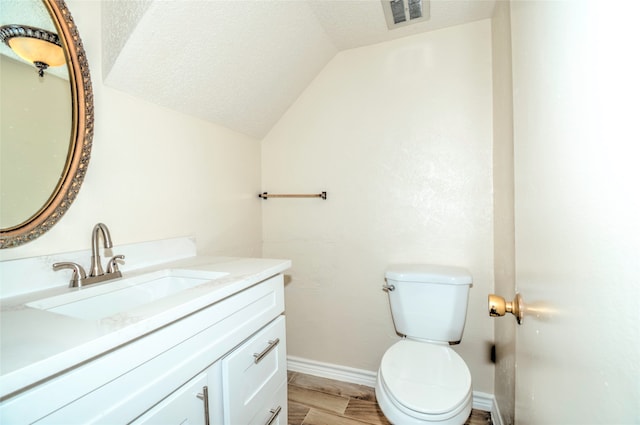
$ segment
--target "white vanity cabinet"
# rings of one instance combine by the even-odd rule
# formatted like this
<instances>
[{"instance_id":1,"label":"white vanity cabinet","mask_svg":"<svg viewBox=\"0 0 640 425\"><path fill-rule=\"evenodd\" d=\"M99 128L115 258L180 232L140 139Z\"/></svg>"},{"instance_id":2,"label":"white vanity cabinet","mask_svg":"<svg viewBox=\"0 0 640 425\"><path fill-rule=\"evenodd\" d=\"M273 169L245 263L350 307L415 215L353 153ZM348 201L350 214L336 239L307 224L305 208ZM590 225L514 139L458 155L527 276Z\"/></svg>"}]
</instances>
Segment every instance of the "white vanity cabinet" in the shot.
<instances>
[{"instance_id":1,"label":"white vanity cabinet","mask_svg":"<svg viewBox=\"0 0 640 425\"><path fill-rule=\"evenodd\" d=\"M286 387L286 349L283 276L278 274L178 320L51 378L0 403L0 423L85 424L93 423L180 424L242 425L249 424L287 424ZM204 413L208 406L208 418Z\"/></svg>"},{"instance_id":2,"label":"white vanity cabinet","mask_svg":"<svg viewBox=\"0 0 640 425\"><path fill-rule=\"evenodd\" d=\"M219 424L274 425L287 423L286 362L285 318L281 315L223 358L185 384L133 422L135 425L150 424Z\"/></svg>"}]
</instances>

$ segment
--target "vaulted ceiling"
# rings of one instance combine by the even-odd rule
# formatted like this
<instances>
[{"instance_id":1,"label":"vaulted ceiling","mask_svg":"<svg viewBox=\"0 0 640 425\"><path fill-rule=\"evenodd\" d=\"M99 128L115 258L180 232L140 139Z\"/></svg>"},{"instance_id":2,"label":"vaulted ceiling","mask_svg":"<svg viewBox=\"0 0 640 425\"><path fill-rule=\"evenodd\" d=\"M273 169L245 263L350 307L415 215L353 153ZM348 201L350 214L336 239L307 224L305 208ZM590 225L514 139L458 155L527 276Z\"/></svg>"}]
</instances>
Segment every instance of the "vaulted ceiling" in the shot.
<instances>
[{"instance_id":1,"label":"vaulted ceiling","mask_svg":"<svg viewBox=\"0 0 640 425\"><path fill-rule=\"evenodd\" d=\"M492 17L494 0L431 0L430 5L431 18L426 21L391 30L387 28L380 0L137 0L133 1L107 0L102 4L103 74L107 85L148 101L204 119L259 139L263 138L288 108L329 61L340 51L382 42L423 32Z\"/></svg>"}]
</instances>

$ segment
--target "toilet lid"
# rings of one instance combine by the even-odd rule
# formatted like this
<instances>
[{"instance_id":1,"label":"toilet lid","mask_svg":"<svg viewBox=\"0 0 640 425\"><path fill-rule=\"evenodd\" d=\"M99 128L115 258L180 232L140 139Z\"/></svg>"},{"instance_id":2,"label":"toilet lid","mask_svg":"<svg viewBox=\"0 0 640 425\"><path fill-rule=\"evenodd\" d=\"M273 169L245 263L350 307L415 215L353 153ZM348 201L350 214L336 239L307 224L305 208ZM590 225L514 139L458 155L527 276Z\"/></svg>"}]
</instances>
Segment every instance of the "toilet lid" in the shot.
<instances>
[{"instance_id":1,"label":"toilet lid","mask_svg":"<svg viewBox=\"0 0 640 425\"><path fill-rule=\"evenodd\" d=\"M381 364L380 373L383 380L395 400L407 408L417 412L428 414L438 414L450 412L464 402L471 389L471 377L467 366L461 357L453 350L447 346L442 346L428 343L406 340L402 340L395 344L384 354Z\"/></svg>"}]
</instances>

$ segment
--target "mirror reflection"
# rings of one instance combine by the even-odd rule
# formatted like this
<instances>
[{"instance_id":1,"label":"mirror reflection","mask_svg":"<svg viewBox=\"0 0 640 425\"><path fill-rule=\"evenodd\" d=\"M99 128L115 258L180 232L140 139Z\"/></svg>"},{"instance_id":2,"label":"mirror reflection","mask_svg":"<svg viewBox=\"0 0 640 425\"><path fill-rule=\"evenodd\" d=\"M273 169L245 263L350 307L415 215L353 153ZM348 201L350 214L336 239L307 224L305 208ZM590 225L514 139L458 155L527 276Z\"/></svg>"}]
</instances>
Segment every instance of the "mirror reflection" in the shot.
<instances>
[{"instance_id":1,"label":"mirror reflection","mask_svg":"<svg viewBox=\"0 0 640 425\"><path fill-rule=\"evenodd\" d=\"M9 228L20 224L37 212L45 204L56 188L64 171L65 167L71 134L71 100L68 80L51 75L40 79L32 67L2 55L0 66L2 70L0 81L2 120L0 137L0 228Z\"/></svg>"},{"instance_id":2,"label":"mirror reflection","mask_svg":"<svg viewBox=\"0 0 640 425\"><path fill-rule=\"evenodd\" d=\"M2 123L0 131L0 228L9 228L19 225L38 212L54 192L64 171L71 137L72 109L67 66L51 68L40 78L34 65L21 58L3 42L0 57L0 105L2 113ZM43 3L35 0L29 2L1 0L3 13L0 19L0 26L18 24L35 26L54 32L55 27Z\"/></svg>"},{"instance_id":3,"label":"mirror reflection","mask_svg":"<svg viewBox=\"0 0 640 425\"><path fill-rule=\"evenodd\" d=\"M2 119L0 123L0 248L9 248L34 240L52 227L66 211L77 195L88 164L93 133L93 109L89 71L82 45L72 18L63 0L0 0L0 103Z\"/></svg>"}]
</instances>

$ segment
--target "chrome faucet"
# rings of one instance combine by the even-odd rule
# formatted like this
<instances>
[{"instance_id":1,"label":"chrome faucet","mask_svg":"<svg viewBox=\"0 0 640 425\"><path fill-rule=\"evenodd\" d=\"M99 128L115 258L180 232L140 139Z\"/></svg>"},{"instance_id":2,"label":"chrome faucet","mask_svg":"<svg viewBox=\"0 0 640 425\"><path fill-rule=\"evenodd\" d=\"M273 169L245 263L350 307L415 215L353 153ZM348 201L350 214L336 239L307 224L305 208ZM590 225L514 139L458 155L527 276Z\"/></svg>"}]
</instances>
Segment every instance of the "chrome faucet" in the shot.
<instances>
[{"instance_id":1,"label":"chrome faucet","mask_svg":"<svg viewBox=\"0 0 640 425\"><path fill-rule=\"evenodd\" d=\"M99 223L94 226L92 234L92 250L90 272L88 277L83 268L78 263L69 262L53 263L53 269L57 271L65 268L72 269L73 273L69 287L80 287L91 284L118 278L123 276L119 269L117 261L125 259L124 255L115 255L109 260L106 273L105 273L101 263L99 240L102 235L104 249L109 249L113 246L110 233L106 225L102 223Z\"/></svg>"},{"instance_id":2,"label":"chrome faucet","mask_svg":"<svg viewBox=\"0 0 640 425\"><path fill-rule=\"evenodd\" d=\"M112 243L110 233L106 225L102 223L99 223L94 226L92 234L92 250L90 274L91 277L104 275L104 273L99 252L99 237L101 233L103 240L105 250L113 247Z\"/></svg>"}]
</instances>

